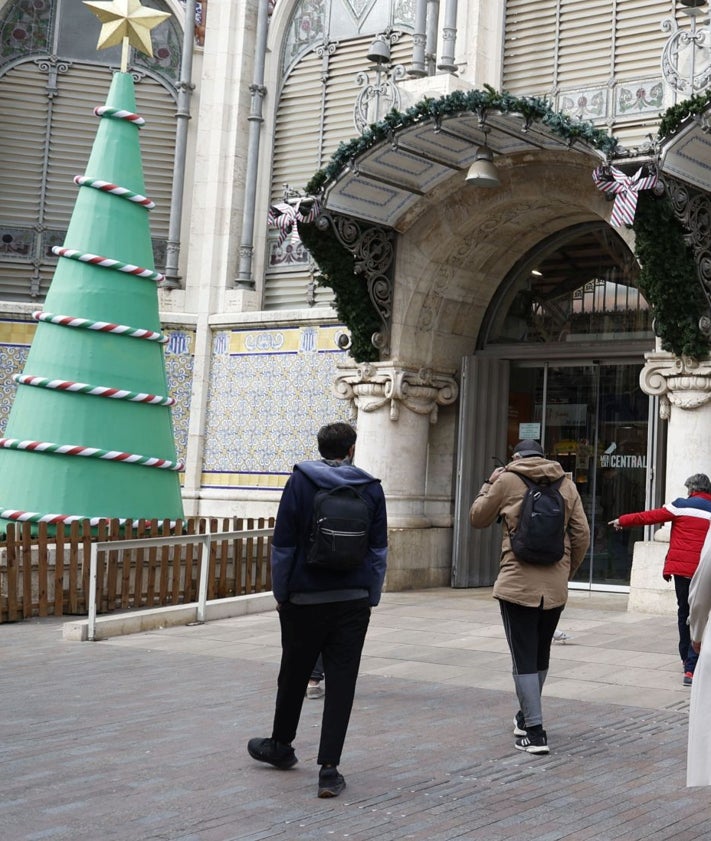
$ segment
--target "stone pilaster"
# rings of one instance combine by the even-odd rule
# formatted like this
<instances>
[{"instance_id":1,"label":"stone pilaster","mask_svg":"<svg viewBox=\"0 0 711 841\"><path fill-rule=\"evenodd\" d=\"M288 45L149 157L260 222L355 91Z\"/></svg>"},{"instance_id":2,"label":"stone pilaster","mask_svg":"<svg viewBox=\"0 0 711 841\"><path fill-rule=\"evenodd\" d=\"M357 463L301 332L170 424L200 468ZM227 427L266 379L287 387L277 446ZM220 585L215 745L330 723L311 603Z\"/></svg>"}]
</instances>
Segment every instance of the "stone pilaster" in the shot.
<instances>
[{"instance_id":1,"label":"stone pilaster","mask_svg":"<svg viewBox=\"0 0 711 841\"><path fill-rule=\"evenodd\" d=\"M660 397L660 417L668 422L666 478L665 499L671 499L685 494L684 481L691 474L701 472L711 475L711 448L709 444L709 434L711 430L711 360L698 361L679 357L665 351L656 351L646 355L646 363L640 375L640 385L644 393Z\"/></svg>"},{"instance_id":2,"label":"stone pilaster","mask_svg":"<svg viewBox=\"0 0 711 841\"><path fill-rule=\"evenodd\" d=\"M362 365L342 367L334 385L334 392L339 398L351 400L357 412L358 440L356 451L356 463L381 479L387 496L389 526L396 528L428 528L430 523L424 512L426 485L429 427L437 421L438 408L453 403L458 397L458 385L452 376L427 370L394 366L390 363L370 363Z\"/></svg>"},{"instance_id":3,"label":"stone pilaster","mask_svg":"<svg viewBox=\"0 0 711 841\"><path fill-rule=\"evenodd\" d=\"M679 357L665 351L656 351L646 355L646 363L640 374L640 385L644 393L660 398L660 417L668 422L665 502L687 494L683 483L692 474L701 472L711 476L711 449L708 444L711 427L711 362L707 360L700 361ZM670 528L666 526L657 531L652 542L639 542L635 546L629 603L629 609L644 612L676 612L676 605L673 585L666 584L661 577L664 560L668 547Z\"/></svg>"}]
</instances>

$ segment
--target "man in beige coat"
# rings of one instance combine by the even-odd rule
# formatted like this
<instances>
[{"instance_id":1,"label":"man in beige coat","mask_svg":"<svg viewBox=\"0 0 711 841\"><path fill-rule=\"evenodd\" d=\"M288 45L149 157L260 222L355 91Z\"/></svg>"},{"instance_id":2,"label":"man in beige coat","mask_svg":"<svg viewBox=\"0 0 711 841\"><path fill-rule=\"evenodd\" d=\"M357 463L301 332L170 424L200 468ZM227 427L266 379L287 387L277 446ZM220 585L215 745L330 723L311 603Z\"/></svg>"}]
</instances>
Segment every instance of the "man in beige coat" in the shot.
<instances>
[{"instance_id":1,"label":"man in beige coat","mask_svg":"<svg viewBox=\"0 0 711 841\"><path fill-rule=\"evenodd\" d=\"M566 476L559 462L545 459L540 442L522 439L514 448L512 461L504 467L497 468L483 485L470 510L470 522L476 528L485 528L501 516L503 527L500 567L492 595L499 601L504 628L512 658L514 682L520 708L514 719L515 748L535 754L549 753L547 734L543 727L541 692L549 667L551 642L568 595L568 582L582 562L590 542L589 526L576 485ZM521 506L527 487L521 475L537 483L553 483L560 479L559 491L565 503L564 552L560 560L547 566L518 561L512 549L509 533L515 531Z\"/></svg>"}]
</instances>

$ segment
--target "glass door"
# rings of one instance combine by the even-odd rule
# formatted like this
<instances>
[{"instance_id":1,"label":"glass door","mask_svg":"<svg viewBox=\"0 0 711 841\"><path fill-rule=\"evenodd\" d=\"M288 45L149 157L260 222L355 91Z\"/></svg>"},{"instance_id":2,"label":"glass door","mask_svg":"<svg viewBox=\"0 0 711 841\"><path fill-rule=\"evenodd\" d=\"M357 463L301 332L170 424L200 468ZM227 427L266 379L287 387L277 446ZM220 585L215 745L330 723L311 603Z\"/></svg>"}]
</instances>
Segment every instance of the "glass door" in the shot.
<instances>
[{"instance_id":1,"label":"glass door","mask_svg":"<svg viewBox=\"0 0 711 841\"><path fill-rule=\"evenodd\" d=\"M607 523L621 513L642 510L645 506L647 479L648 421L649 401L638 386L639 365L591 362L586 364L532 363L514 363L511 369L507 441L509 454L520 438L534 438L542 443L546 457L559 461L578 489L591 527L591 547L574 580L573 585L617 588L629 586L633 545L643 537L643 528L615 532Z\"/></svg>"}]
</instances>

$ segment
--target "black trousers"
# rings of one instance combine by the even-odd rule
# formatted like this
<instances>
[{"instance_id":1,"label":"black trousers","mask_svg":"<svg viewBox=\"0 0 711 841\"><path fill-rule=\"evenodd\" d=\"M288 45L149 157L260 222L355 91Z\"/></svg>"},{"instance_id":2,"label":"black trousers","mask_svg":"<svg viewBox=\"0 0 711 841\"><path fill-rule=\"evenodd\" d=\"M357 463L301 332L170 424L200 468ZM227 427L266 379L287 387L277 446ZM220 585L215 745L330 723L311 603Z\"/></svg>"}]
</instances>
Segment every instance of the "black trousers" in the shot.
<instances>
[{"instance_id":1,"label":"black trousers","mask_svg":"<svg viewBox=\"0 0 711 841\"><path fill-rule=\"evenodd\" d=\"M689 590L692 579L677 575L673 575L677 602L677 609L680 657L684 666L684 671L694 673L698 657L691 644L690 628L688 624L689 612Z\"/></svg>"},{"instance_id":2,"label":"black trousers","mask_svg":"<svg viewBox=\"0 0 711 841\"><path fill-rule=\"evenodd\" d=\"M370 618L370 607L367 599L308 605L283 604L279 612L281 628L282 653L272 737L281 743L290 744L296 735L307 685L319 653L322 653L324 670L327 676L318 760L319 764L339 765L351 713L362 650Z\"/></svg>"},{"instance_id":3,"label":"black trousers","mask_svg":"<svg viewBox=\"0 0 711 841\"><path fill-rule=\"evenodd\" d=\"M564 606L547 609L540 607L528 607L499 599L499 603L506 636L511 654L515 674L531 674L546 671L549 667L552 639L562 613Z\"/></svg>"}]
</instances>

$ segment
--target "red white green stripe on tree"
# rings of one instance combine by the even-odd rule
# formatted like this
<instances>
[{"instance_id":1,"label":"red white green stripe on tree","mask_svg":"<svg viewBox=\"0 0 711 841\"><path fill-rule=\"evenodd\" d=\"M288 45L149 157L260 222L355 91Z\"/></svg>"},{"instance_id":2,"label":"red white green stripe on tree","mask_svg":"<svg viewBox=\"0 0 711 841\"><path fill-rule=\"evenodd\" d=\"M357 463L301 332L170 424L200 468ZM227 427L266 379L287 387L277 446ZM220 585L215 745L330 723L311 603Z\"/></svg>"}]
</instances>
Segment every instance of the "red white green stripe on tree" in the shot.
<instances>
[{"instance_id":1,"label":"red white green stripe on tree","mask_svg":"<svg viewBox=\"0 0 711 841\"><path fill-rule=\"evenodd\" d=\"M141 205L148 210L154 209L156 205L152 200L143 195L109 182L103 181L85 176L74 176L74 183L81 187L89 187L103 191L112 194Z\"/></svg>"},{"instance_id":2,"label":"red white green stripe on tree","mask_svg":"<svg viewBox=\"0 0 711 841\"><path fill-rule=\"evenodd\" d=\"M39 441L28 441L6 438L0 438L0 448L45 453L101 459L111 461L133 464L165 470L179 471L184 469L184 463L180 461L175 462L162 458L123 452L102 450L102 449L78 445L62 444Z\"/></svg>"},{"instance_id":3,"label":"red white green stripe on tree","mask_svg":"<svg viewBox=\"0 0 711 841\"><path fill-rule=\"evenodd\" d=\"M92 321L88 319L40 311L36 311L31 315L35 320L72 328L83 328L100 332L109 333L163 343L168 343L169 337L162 333L154 331L101 321Z\"/></svg>"},{"instance_id":4,"label":"red white green stripe on tree","mask_svg":"<svg viewBox=\"0 0 711 841\"><path fill-rule=\"evenodd\" d=\"M154 405L170 406L175 404L175 399L168 397L134 392L102 386L63 380L50 380L45 378L28 375L13 375L13 380L20 385L25 385L72 392L89 394L95 396L132 401Z\"/></svg>"}]
</instances>

